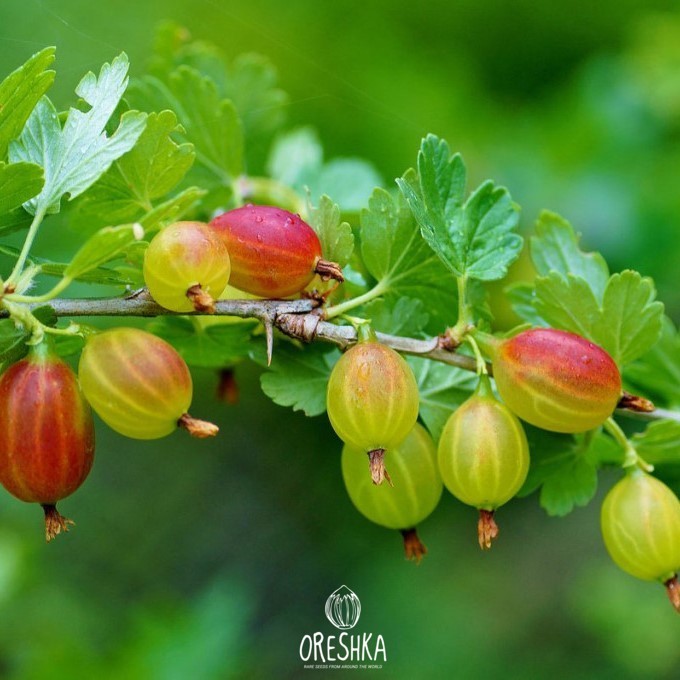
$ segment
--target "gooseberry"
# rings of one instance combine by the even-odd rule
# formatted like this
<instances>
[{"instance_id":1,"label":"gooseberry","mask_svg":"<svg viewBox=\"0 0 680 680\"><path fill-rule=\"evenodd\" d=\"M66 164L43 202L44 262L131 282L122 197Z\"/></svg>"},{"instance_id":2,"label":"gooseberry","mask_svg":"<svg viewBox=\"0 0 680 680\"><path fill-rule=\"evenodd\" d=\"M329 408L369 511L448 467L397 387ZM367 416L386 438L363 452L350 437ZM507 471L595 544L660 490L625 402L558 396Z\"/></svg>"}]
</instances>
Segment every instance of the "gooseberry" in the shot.
<instances>
[{"instance_id":1,"label":"gooseberry","mask_svg":"<svg viewBox=\"0 0 680 680\"><path fill-rule=\"evenodd\" d=\"M151 295L162 307L177 312L199 311L214 313L214 298L223 292L229 280L230 270L230 259L227 249L222 241L208 225L198 222L178 222L163 229L152 239L145 253L144 264L144 279Z\"/></svg>"},{"instance_id":2,"label":"gooseberry","mask_svg":"<svg viewBox=\"0 0 680 680\"><path fill-rule=\"evenodd\" d=\"M390 450L390 467L394 488L373 485L365 472L365 451L349 444L344 445L342 456L342 471L345 484L350 499L359 512L373 522L389 529L399 530L403 535L406 558L419 561L427 551L417 536L416 527L433 512L441 497L443 486L436 459L436 448L430 435L420 424L416 424L403 442Z\"/></svg>"},{"instance_id":3,"label":"gooseberry","mask_svg":"<svg viewBox=\"0 0 680 680\"><path fill-rule=\"evenodd\" d=\"M676 574L680 568L680 501L664 483L636 467L613 486L605 498L601 512L601 529L605 545L612 559L621 569L640 579L664 582L672 604L680 612L680 588Z\"/></svg>"},{"instance_id":4,"label":"gooseberry","mask_svg":"<svg viewBox=\"0 0 680 680\"><path fill-rule=\"evenodd\" d=\"M495 381L501 398L514 413L527 422L542 429L564 433L582 432L599 426L612 414L621 396L622 387L619 369L606 351L584 338L575 334L553 329L542 328L525 331L513 337L499 341L489 336L478 338L491 356Z\"/></svg>"},{"instance_id":5,"label":"gooseberry","mask_svg":"<svg viewBox=\"0 0 680 680\"><path fill-rule=\"evenodd\" d=\"M438 449L438 461L444 484L453 495L464 503L479 509L478 538L481 549L488 549L499 531L494 518L495 510L515 496L525 481L529 467L529 447L523 427L517 417L503 404L494 397L488 376L482 375L476 390L448 419L441 436Z\"/></svg>"},{"instance_id":6,"label":"gooseberry","mask_svg":"<svg viewBox=\"0 0 680 680\"><path fill-rule=\"evenodd\" d=\"M267 298L286 297L303 290L317 273L326 279L332 278L342 281L343 277L339 266L322 258L321 245L318 237L312 228L297 215L273 206L247 205L216 216L209 224L222 239L231 257L231 282L233 286L249 293Z\"/></svg>"},{"instance_id":7,"label":"gooseberry","mask_svg":"<svg viewBox=\"0 0 680 680\"><path fill-rule=\"evenodd\" d=\"M400 444L415 425L419 408L419 398L417 384L411 368L396 351L378 342L374 333L367 326L361 325L359 342L343 354L332 370L327 387L327 409L330 422L338 436L345 442L368 453L372 481L379 485L386 479L391 483L384 462L385 452Z\"/></svg>"},{"instance_id":8,"label":"gooseberry","mask_svg":"<svg viewBox=\"0 0 680 680\"><path fill-rule=\"evenodd\" d=\"M97 414L114 430L128 437L140 439L154 439L168 435L178 426L185 428L194 436L203 437L216 435L218 429L215 425L192 418L187 412L192 399L192 379L186 363L171 345L154 335L142 330L133 328L117 328L89 336L82 353L79 366L79 376L83 392Z\"/></svg>"},{"instance_id":9,"label":"gooseberry","mask_svg":"<svg viewBox=\"0 0 680 680\"><path fill-rule=\"evenodd\" d=\"M76 376L69 366L52 352L45 341L30 349L27 357L9 367L0 378L0 482L13 495L23 501L41 504L44 510L46 540L50 541L62 531L66 531L73 522L56 511L56 504L79 488L89 474L94 458L95 435L91 411L80 390Z\"/></svg>"}]
</instances>

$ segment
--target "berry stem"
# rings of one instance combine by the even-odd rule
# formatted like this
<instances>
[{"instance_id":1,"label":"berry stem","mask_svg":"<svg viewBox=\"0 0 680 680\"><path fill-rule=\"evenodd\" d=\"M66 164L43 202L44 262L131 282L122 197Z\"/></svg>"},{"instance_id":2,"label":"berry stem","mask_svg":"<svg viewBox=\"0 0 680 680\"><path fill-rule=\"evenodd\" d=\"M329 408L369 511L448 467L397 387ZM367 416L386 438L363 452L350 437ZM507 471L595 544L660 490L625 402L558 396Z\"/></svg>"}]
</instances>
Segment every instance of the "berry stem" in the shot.
<instances>
[{"instance_id":1,"label":"berry stem","mask_svg":"<svg viewBox=\"0 0 680 680\"><path fill-rule=\"evenodd\" d=\"M344 278L341 267L337 263L323 259L319 259L316 264L314 271L325 281L333 279L341 283L344 282Z\"/></svg>"},{"instance_id":2,"label":"berry stem","mask_svg":"<svg viewBox=\"0 0 680 680\"><path fill-rule=\"evenodd\" d=\"M680 612L680 582L677 575L675 575L664 583L670 601L672 605L679 614Z\"/></svg>"},{"instance_id":3,"label":"berry stem","mask_svg":"<svg viewBox=\"0 0 680 680\"><path fill-rule=\"evenodd\" d=\"M640 457L637 451L634 447L621 428L616 422L612 416L604 422L604 428L621 447L624 452L624 459L622 465L624 469L629 470L638 468L647 472L651 472L654 468Z\"/></svg>"},{"instance_id":4,"label":"berry stem","mask_svg":"<svg viewBox=\"0 0 680 680\"><path fill-rule=\"evenodd\" d=\"M391 487L393 485L391 478L385 467L384 462L385 449L380 448L368 451L369 463L369 467L373 484L378 485L382 484L385 480Z\"/></svg>"},{"instance_id":5,"label":"berry stem","mask_svg":"<svg viewBox=\"0 0 680 680\"><path fill-rule=\"evenodd\" d=\"M44 511L45 519L45 537L47 542L49 542L62 532L69 532L69 526L73 526L76 524L71 520L61 515L57 510L55 504L43 504L42 506Z\"/></svg>"},{"instance_id":6,"label":"berry stem","mask_svg":"<svg viewBox=\"0 0 680 680\"><path fill-rule=\"evenodd\" d=\"M499 529L495 521L494 516L494 511L481 509L479 510L478 533L478 537L480 548L483 550L491 548L493 539L496 539L499 533Z\"/></svg>"},{"instance_id":7,"label":"berry stem","mask_svg":"<svg viewBox=\"0 0 680 680\"><path fill-rule=\"evenodd\" d=\"M384 281L380 281L371 289L363 294L329 307L326 311L325 318L331 319L344 314L349 311L383 295L388 292L389 288Z\"/></svg>"},{"instance_id":8,"label":"berry stem","mask_svg":"<svg viewBox=\"0 0 680 680\"><path fill-rule=\"evenodd\" d=\"M209 314L214 314L215 310L215 302L211 295L203 289L199 283L190 287L186 292L186 296L191 302L196 311Z\"/></svg>"},{"instance_id":9,"label":"berry stem","mask_svg":"<svg viewBox=\"0 0 680 680\"><path fill-rule=\"evenodd\" d=\"M19 256L11 273L5 282L5 290L12 289L17 279L22 272L38 230L46 214L47 206L43 205L35 214L30 226Z\"/></svg>"},{"instance_id":10,"label":"berry stem","mask_svg":"<svg viewBox=\"0 0 680 680\"><path fill-rule=\"evenodd\" d=\"M178 426L184 429L192 436L198 438L207 438L217 435L219 428L214 424L207 421L196 419L191 416L187 412L177 420Z\"/></svg>"},{"instance_id":11,"label":"berry stem","mask_svg":"<svg viewBox=\"0 0 680 680\"><path fill-rule=\"evenodd\" d=\"M407 560L412 560L419 564L422 559L427 553L427 548L420 540L415 527L414 528L399 530L403 538L405 556Z\"/></svg>"}]
</instances>

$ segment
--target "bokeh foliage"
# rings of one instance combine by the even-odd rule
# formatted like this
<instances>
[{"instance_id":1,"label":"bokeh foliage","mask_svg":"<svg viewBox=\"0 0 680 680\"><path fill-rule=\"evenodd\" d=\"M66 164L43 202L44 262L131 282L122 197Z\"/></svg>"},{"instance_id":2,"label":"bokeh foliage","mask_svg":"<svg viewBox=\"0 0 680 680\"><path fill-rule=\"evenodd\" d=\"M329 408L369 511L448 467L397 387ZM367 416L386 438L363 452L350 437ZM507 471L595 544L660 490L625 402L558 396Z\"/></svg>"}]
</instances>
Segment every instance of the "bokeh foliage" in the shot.
<instances>
[{"instance_id":1,"label":"bokeh foliage","mask_svg":"<svg viewBox=\"0 0 680 680\"><path fill-rule=\"evenodd\" d=\"M35 510L0 495L0 676L22 678L245 678L294 677L301 673L297 650L302 634L324 629L323 601L340 583L347 583L363 600L362 624L387 638L389 677L524 678L528 677L673 678L680 666L679 625L657 588L620 574L605 555L597 527L597 501L563 519L550 519L529 499L505 508L502 540L488 556L477 552L472 514L448 497L421 531L432 552L418 569L402 560L398 538L358 517L345 495L339 471L340 445L323 419L312 420L272 405L260 392L255 369L239 372L242 402L231 408L213 401L215 378L209 371L196 373L196 411L221 423L222 435L215 442L196 444L179 433L158 445L127 441L99 427L98 459L90 481L64 507L80 521L73 534L45 548ZM582 234L588 250L602 250L614 271L629 266L654 277L671 318L680 321L679 236L680 15L672 2L634 0L562 3L476 1L415 3L396 1L317 3L256 0L246 3L175 0L160 3L5 0L0 7L0 73L7 73L45 45L56 44L59 76L53 93L64 106L82 73L126 50L136 76L146 70L158 21L169 18L187 26L194 36L216 43L233 59L243 52L261 52L277 66L281 88L289 97L262 103L281 112L291 126L314 126L328 158L360 156L369 159L388 181L411 165L422 135L434 130L464 154L474 184L489 176L510 187L528 229L543 207L564 214ZM67 216L59 229L41 234L37 250L56 259L72 250ZM263 167L268 141L266 130L251 146L250 167ZM513 269L518 280L531 275L527 259ZM509 318L509 309L495 308L498 319Z\"/></svg>"}]
</instances>

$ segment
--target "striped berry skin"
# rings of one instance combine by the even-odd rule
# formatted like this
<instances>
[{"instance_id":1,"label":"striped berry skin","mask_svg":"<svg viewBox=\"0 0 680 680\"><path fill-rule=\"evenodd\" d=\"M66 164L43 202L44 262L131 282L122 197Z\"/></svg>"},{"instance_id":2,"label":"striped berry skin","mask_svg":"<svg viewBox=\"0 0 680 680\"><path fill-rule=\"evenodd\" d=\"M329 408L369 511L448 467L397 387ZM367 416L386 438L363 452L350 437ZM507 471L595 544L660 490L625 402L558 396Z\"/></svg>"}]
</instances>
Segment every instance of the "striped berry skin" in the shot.
<instances>
[{"instance_id":1,"label":"striped berry skin","mask_svg":"<svg viewBox=\"0 0 680 680\"><path fill-rule=\"evenodd\" d=\"M9 492L23 501L52 504L70 495L82 484L89 473L94 457L95 432L90 408L82 395L75 375L67 364L58 358L42 352L33 352L28 357L14 364L5 371L0 379L0 481Z\"/></svg>"},{"instance_id":2,"label":"striped berry skin","mask_svg":"<svg viewBox=\"0 0 680 680\"><path fill-rule=\"evenodd\" d=\"M214 311L212 304L214 298L218 298L227 286L230 273L230 260L228 252L223 242L208 225L198 222L178 222L165 228L154 237L146 250L144 262L144 279L151 295L162 306L175 312Z\"/></svg>"},{"instance_id":3,"label":"striped berry skin","mask_svg":"<svg viewBox=\"0 0 680 680\"><path fill-rule=\"evenodd\" d=\"M302 290L312 281L322 254L320 241L313 229L297 215L276 207L248 205L227 212L214 218L210 225L222 239L230 255L232 268L230 281L233 286L246 292L267 298L287 297Z\"/></svg>"},{"instance_id":4,"label":"striped berry skin","mask_svg":"<svg viewBox=\"0 0 680 680\"><path fill-rule=\"evenodd\" d=\"M342 454L342 471L345 484L350 499L359 512L373 522L389 529L401 530L414 527L428 517L436 507L441 497L443 486L436 458L436 449L430 434L417 423L403 442L389 451L390 473L394 483L394 489L385 485L375 486L366 473L366 450L345 444Z\"/></svg>"},{"instance_id":5,"label":"striped berry skin","mask_svg":"<svg viewBox=\"0 0 680 680\"><path fill-rule=\"evenodd\" d=\"M140 439L154 439L168 435L177 427L178 421L187 411L191 402L193 389L191 376L185 362L172 346L163 340L147 332L132 328L116 328L89 337L80 359L79 374L82 390L93 408L106 424L116 431L128 437Z\"/></svg>"},{"instance_id":6,"label":"striped berry skin","mask_svg":"<svg viewBox=\"0 0 680 680\"><path fill-rule=\"evenodd\" d=\"M346 352L335 365L329 379L327 394L327 407L329 419L336 433L345 442L370 454L373 482L379 484L387 477L383 463L383 454L400 444L414 427L418 415L419 399L417 384L411 368L398 353L374 340L365 340L357 344Z\"/></svg>"},{"instance_id":7,"label":"striped berry skin","mask_svg":"<svg viewBox=\"0 0 680 680\"><path fill-rule=\"evenodd\" d=\"M463 502L479 509L494 510L514 497L525 481L529 467L529 447L523 427L516 416L493 396L487 376L483 376L477 391L455 411L450 416L442 432L438 449L438 461L444 484L454 496Z\"/></svg>"},{"instance_id":8,"label":"striped berry skin","mask_svg":"<svg viewBox=\"0 0 680 680\"><path fill-rule=\"evenodd\" d=\"M499 393L509 408L523 420L542 429L564 433L582 432L599 426L612 414L621 396L622 386L620 373L614 361L603 349L578 335L553 329L532 329L497 343L491 350L494 375Z\"/></svg>"},{"instance_id":9,"label":"striped berry skin","mask_svg":"<svg viewBox=\"0 0 680 680\"><path fill-rule=\"evenodd\" d=\"M636 468L613 486L605 498L601 512L601 528L605 545L611 557L620 568L639 579L665 581L671 580L680 568L680 502L673 492L662 482Z\"/></svg>"},{"instance_id":10,"label":"striped berry skin","mask_svg":"<svg viewBox=\"0 0 680 680\"><path fill-rule=\"evenodd\" d=\"M10 366L0 377L0 482L13 495L23 501L40 503L45 510L46 524L46 537L48 541L62 531L67 531L71 522L57 513L55 504L78 489L89 474L94 459L95 435L91 411L79 388L77 378L69 366L50 352L44 342L31 350L28 357Z\"/></svg>"}]
</instances>

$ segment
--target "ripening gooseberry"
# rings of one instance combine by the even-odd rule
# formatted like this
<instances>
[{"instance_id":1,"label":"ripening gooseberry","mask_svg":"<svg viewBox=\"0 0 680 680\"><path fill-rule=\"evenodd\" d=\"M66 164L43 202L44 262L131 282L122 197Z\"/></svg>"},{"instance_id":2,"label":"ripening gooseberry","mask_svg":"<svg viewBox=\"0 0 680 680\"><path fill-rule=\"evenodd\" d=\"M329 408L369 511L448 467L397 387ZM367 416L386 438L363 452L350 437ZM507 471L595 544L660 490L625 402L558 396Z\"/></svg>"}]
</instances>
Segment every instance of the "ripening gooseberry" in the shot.
<instances>
[{"instance_id":1,"label":"ripening gooseberry","mask_svg":"<svg viewBox=\"0 0 680 680\"><path fill-rule=\"evenodd\" d=\"M27 357L9 367L0 378L0 482L12 494L23 501L41 504L44 510L46 540L50 541L62 531L67 531L72 521L60 515L55 504L70 495L83 483L90 471L94 458L95 435L91 411L80 390L76 376L68 365L52 353L44 340L40 345L32 347Z\"/></svg>"},{"instance_id":2,"label":"ripening gooseberry","mask_svg":"<svg viewBox=\"0 0 680 680\"><path fill-rule=\"evenodd\" d=\"M494 511L515 496L525 481L529 467L529 447L523 427L517 417L503 404L494 397L488 376L483 375L474 394L449 416L439 441L438 460L444 484L453 495L463 502L479 509L478 539L481 549L488 549L499 532L494 519Z\"/></svg>"},{"instance_id":3,"label":"ripening gooseberry","mask_svg":"<svg viewBox=\"0 0 680 680\"><path fill-rule=\"evenodd\" d=\"M436 459L436 448L430 435L420 424L416 424L403 442L390 450L390 468L394 487L374 485L366 474L365 450L346 444L342 453L342 469L345 485L350 499L359 512L373 522L389 529L400 530L404 539L404 548L407 559L415 559L418 563L427 551L417 536L416 527L433 512L441 497L443 486Z\"/></svg>"},{"instance_id":4,"label":"ripening gooseberry","mask_svg":"<svg viewBox=\"0 0 680 680\"><path fill-rule=\"evenodd\" d=\"M525 421L542 429L564 433L582 432L599 426L612 414L621 396L622 388L620 372L612 358L602 348L575 334L558 330L541 328L525 331L507 339L499 340L480 334L475 336L491 356L495 381L501 397L510 409Z\"/></svg>"},{"instance_id":5,"label":"ripening gooseberry","mask_svg":"<svg viewBox=\"0 0 680 680\"><path fill-rule=\"evenodd\" d=\"M374 484L381 484L385 478L390 483L390 477L385 469L384 458L385 452L399 445L413 428L418 415L419 399L417 384L411 368L401 356L392 349L378 342L373 331L361 325L359 342L347 351L334 366L329 379L327 391L327 409L330 422L338 436L345 442L368 453L371 476Z\"/></svg>"},{"instance_id":6,"label":"ripening gooseberry","mask_svg":"<svg viewBox=\"0 0 680 680\"><path fill-rule=\"evenodd\" d=\"M669 596L675 608L680 612L680 586L676 575L680 569L680 502L673 492L661 481L636 467L613 486L605 498L601 512L601 529L605 545L611 557L620 568L639 579L661 582L665 584Z\"/></svg>"},{"instance_id":7,"label":"ripening gooseberry","mask_svg":"<svg viewBox=\"0 0 680 680\"><path fill-rule=\"evenodd\" d=\"M214 436L218 429L215 425L191 418L187 412L192 399L192 379L185 362L173 347L153 334L134 328L117 328L99 333L88 338L80 359L79 376L83 392L93 408L106 424L116 431L128 437L140 439L154 439L168 435L178 426L184 427L194 436L201 437Z\"/></svg>"},{"instance_id":8,"label":"ripening gooseberry","mask_svg":"<svg viewBox=\"0 0 680 680\"><path fill-rule=\"evenodd\" d=\"M200 311L214 313L214 300L227 286L231 269L229 254L223 242L208 225L198 222L178 222L163 229L152 239L145 253L144 264L144 279L151 295L159 304L167 309L178 312Z\"/></svg>"},{"instance_id":9,"label":"ripening gooseberry","mask_svg":"<svg viewBox=\"0 0 680 680\"><path fill-rule=\"evenodd\" d=\"M231 257L231 284L239 289L266 298L286 297L303 290L317 273L326 279L333 278L343 282L342 274L338 265L323 259L320 241L313 229L297 215L273 206L247 205L216 216L209 224L223 241Z\"/></svg>"}]
</instances>

